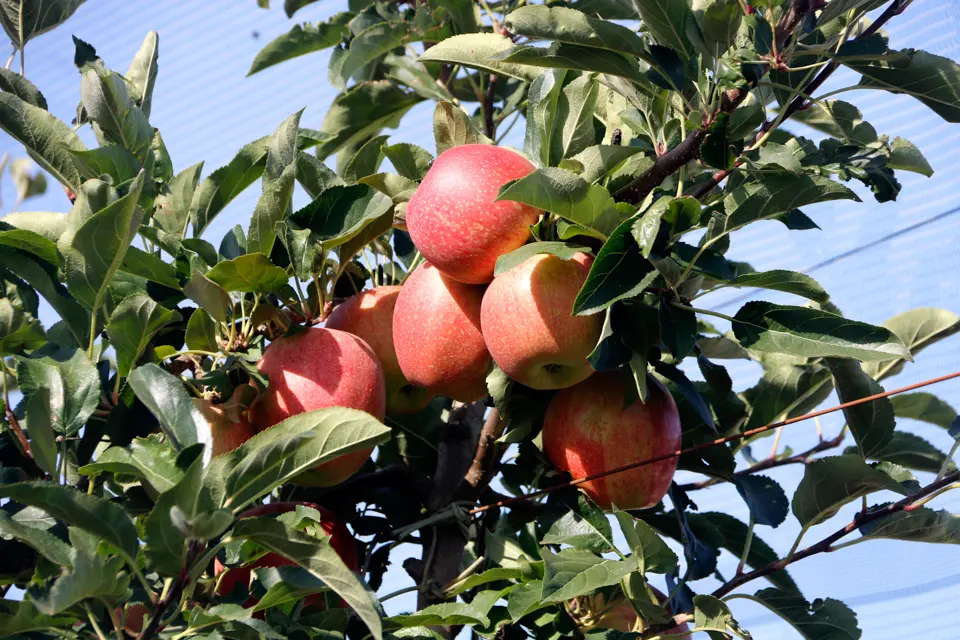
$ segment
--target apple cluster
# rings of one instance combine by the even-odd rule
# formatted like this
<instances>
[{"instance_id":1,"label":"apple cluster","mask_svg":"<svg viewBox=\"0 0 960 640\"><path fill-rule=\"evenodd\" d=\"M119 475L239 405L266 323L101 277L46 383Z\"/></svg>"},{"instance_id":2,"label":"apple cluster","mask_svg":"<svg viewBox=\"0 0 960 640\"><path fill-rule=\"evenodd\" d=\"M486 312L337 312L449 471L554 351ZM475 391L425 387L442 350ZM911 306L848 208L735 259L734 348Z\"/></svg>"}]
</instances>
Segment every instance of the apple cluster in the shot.
<instances>
[{"instance_id":1,"label":"apple cluster","mask_svg":"<svg viewBox=\"0 0 960 640\"><path fill-rule=\"evenodd\" d=\"M518 152L490 145L470 144L447 149L435 160L406 209L409 235L425 259L400 286L382 286L359 293L336 307L321 327L307 329L273 340L258 365L271 383L247 412L253 431L262 431L293 415L332 406L358 408L382 420L386 413L417 413L437 394L465 403L487 397L486 377L494 363L515 382L537 390L557 390L546 411L542 438L545 455L557 469L582 478L680 448L680 419L670 392L650 376L647 399L623 405L633 379L623 370L595 372L588 358L601 336L603 319L600 314L575 316L571 312L575 298L588 277L593 257L581 251L568 259L540 252L494 278L496 259L532 241L530 230L544 212L523 203L496 200L502 185L530 174L536 168ZM655 505L665 495L677 467L674 459L584 483L581 488L603 508L645 508ZM371 453L362 450L321 465L311 476L311 484L335 485L358 471Z\"/></svg>"}]
</instances>

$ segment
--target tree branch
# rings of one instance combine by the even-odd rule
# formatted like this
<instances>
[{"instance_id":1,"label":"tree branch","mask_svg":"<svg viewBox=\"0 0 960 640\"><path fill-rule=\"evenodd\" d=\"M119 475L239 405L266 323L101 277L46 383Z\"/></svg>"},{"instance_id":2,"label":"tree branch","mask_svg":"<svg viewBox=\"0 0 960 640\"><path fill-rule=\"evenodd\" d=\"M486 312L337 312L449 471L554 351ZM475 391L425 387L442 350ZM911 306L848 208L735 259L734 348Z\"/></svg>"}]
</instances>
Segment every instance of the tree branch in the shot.
<instances>
[{"instance_id":1,"label":"tree branch","mask_svg":"<svg viewBox=\"0 0 960 640\"><path fill-rule=\"evenodd\" d=\"M677 171L688 162L698 157L700 147L706 134L705 127L692 132L677 147L658 159L650 169L615 194L616 201L635 203L640 202L667 177ZM779 22L776 28L776 37L778 49L782 47L806 13L814 9L812 0L794 0ZM854 40L862 40L874 34L889 20L903 11L905 7L905 0L894 0L880 16ZM725 94L718 113L731 113L750 93L750 88L730 90ZM839 66L838 61L832 61L803 89L803 94L809 95L823 84ZM731 172L724 170L714 173L710 181L700 186L694 194L694 198L701 199L710 193ZM808 107L805 97L797 96L786 108L780 122L786 121L797 111ZM758 133L757 141L773 126L768 122Z\"/></svg>"},{"instance_id":2,"label":"tree branch","mask_svg":"<svg viewBox=\"0 0 960 640\"><path fill-rule=\"evenodd\" d=\"M784 458L769 458L734 473L735 478L756 473L769 469L794 464L808 464L814 454L829 450L838 447L843 441L844 433L840 433L836 438L821 441L815 446L803 452ZM685 491L700 490L724 481L715 477L707 480L680 485L681 489Z\"/></svg>"},{"instance_id":3,"label":"tree branch","mask_svg":"<svg viewBox=\"0 0 960 640\"><path fill-rule=\"evenodd\" d=\"M482 107L484 122L485 135L493 141L496 136L496 123L494 117L494 105L496 93L496 86L497 76L494 74L489 74L488 81Z\"/></svg>"}]
</instances>

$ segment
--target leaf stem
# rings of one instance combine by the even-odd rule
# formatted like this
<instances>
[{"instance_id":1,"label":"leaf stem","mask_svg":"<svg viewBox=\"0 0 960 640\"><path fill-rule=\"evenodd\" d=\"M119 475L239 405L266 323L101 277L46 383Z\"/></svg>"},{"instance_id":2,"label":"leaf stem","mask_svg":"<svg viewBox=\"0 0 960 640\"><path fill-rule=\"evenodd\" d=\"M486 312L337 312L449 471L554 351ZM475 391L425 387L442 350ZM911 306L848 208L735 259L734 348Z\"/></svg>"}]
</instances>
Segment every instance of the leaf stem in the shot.
<instances>
[{"instance_id":1,"label":"leaf stem","mask_svg":"<svg viewBox=\"0 0 960 640\"><path fill-rule=\"evenodd\" d=\"M97 622L95 617L88 603L84 603L83 606L86 612L91 625L98 636L99 640L107 640L107 638Z\"/></svg>"},{"instance_id":2,"label":"leaf stem","mask_svg":"<svg viewBox=\"0 0 960 640\"><path fill-rule=\"evenodd\" d=\"M404 594L417 591L419 587L414 585L409 587L404 588L397 590L379 598L379 601L382 602Z\"/></svg>"},{"instance_id":3,"label":"leaf stem","mask_svg":"<svg viewBox=\"0 0 960 640\"><path fill-rule=\"evenodd\" d=\"M106 609L113 625L117 640L124 640L124 636L119 619L114 608L109 605L106 601L100 600Z\"/></svg>"},{"instance_id":4,"label":"leaf stem","mask_svg":"<svg viewBox=\"0 0 960 640\"><path fill-rule=\"evenodd\" d=\"M954 457L960 446L960 439L957 439L943 463L939 472L935 480L941 480L945 476Z\"/></svg>"},{"instance_id":5,"label":"leaf stem","mask_svg":"<svg viewBox=\"0 0 960 640\"><path fill-rule=\"evenodd\" d=\"M693 307L674 302L669 303L676 308L685 310L700 314L711 316L726 320L732 323L737 321L733 317L717 312Z\"/></svg>"},{"instance_id":6,"label":"leaf stem","mask_svg":"<svg viewBox=\"0 0 960 640\"><path fill-rule=\"evenodd\" d=\"M740 561L736 571L736 575L741 575L743 573L752 544L756 522L752 512L751 513L749 519L748 529Z\"/></svg>"}]
</instances>

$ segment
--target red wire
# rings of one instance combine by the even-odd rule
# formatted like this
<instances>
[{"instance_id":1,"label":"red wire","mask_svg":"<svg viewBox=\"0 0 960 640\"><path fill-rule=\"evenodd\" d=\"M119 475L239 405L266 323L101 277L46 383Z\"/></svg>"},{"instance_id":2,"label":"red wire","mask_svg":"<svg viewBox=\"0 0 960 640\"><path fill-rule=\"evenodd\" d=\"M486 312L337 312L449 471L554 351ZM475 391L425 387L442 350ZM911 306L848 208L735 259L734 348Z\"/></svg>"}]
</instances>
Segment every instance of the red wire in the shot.
<instances>
[{"instance_id":1,"label":"red wire","mask_svg":"<svg viewBox=\"0 0 960 640\"><path fill-rule=\"evenodd\" d=\"M778 428L877 400L960 377L960 371L947 375L850 401L845 403L753 429L658 456L618 467L599 473L576 479L535 492L505 499L497 502L476 507L468 511L470 515L481 513L494 508L508 506L518 502L535 499L554 491L578 485L608 476L678 457L682 455L729 442L749 437Z\"/></svg>"}]
</instances>

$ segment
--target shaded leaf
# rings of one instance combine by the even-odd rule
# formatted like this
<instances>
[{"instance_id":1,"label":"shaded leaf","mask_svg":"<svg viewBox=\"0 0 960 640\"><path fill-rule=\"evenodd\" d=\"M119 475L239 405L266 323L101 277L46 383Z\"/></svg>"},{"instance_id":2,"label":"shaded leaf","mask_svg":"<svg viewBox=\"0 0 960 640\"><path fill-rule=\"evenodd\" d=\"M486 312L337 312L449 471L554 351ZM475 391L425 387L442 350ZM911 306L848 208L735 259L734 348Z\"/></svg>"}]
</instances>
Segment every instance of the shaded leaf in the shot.
<instances>
[{"instance_id":1,"label":"shaded leaf","mask_svg":"<svg viewBox=\"0 0 960 640\"><path fill-rule=\"evenodd\" d=\"M774 588L766 588L747 598L763 605L786 621L804 638L810 640L860 640L861 632L858 626L856 613L841 601L830 598L816 600L812 603L808 602L798 593L790 593Z\"/></svg>"},{"instance_id":2,"label":"shaded leaf","mask_svg":"<svg viewBox=\"0 0 960 640\"><path fill-rule=\"evenodd\" d=\"M209 438L210 427L201 413L193 404L180 379L172 375L153 363L149 363L135 369L129 374L128 383L142 403L149 409L157 419L163 432L175 449L179 451Z\"/></svg>"},{"instance_id":3,"label":"shaded leaf","mask_svg":"<svg viewBox=\"0 0 960 640\"><path fill-rule=\"evenodd\" d=\"M870 402L846 408L843 412L848 425L857 443L861 456L865 458L870 458L889 444L894 433L895 425L893 406L888 398L880 398ZM853 360L838 358L827 358L825 361L833 376L838 398L842 404L858 399L882 393L883 389L877 382L864 373L859 363Z\"/></svg>"},{"instance_id":4,"label":"shaded leaf","mask_svg":"<svg viewBox=\"0 0 960 640\"><path fill-rule=\"evenodd\" d=\"M946 309L930 308L915 308L887 319L880 325L893 332L905 344L910 355L901 355L896 358L879 362L866 363L864 369L870 376L877 380L900 373L905 362L911 360L911 355L915 355L928 346L960 331L960 316Z\"/></svg>"},{"instance_id":5,"label":"shaded leaf","mask_svg":"<svg viewBox=\"0 0 960 640\"><path fill-rule=\"evenodd\" d=\"M632 234L632 229L635 219L631 218L620 224L612 233L598 253L591 267L587 280L575 300L573 312L578 315L588 315L604 310L618 300L634 297L652 282L658 273L653 264L643 256Z\"/></svg>"},{"instance_id":6,"label":"shaded leaf","mask_svg":"<svg viewBox=\"0 0 960 640\"><path fill-rule=\"evenodd\" d=\"M960 65L950 59L920 50L903 49L882 60L868 62L854 62L840 56L841 62L863 75L859 85L885 89L894 93L905 93L916 98L948 122L956 123L960 121Z\"/></svg>"},{"instance_id":7,"label":"shaded leaf","mask_svg":"<svg viewBox=\"0 0 960 640\"><path fill-rule=\"evenodd\" d=\"M48 106L45 98L37 88L31 81L10 69L0 68L0 90L15 95L23 101L33 106L46 110Z\"/></svg>"},{"instance_id":8,"label":"shaded leaf","mask_svg":"<svg viewBox=\"0 0 960 640\"><path fill-rule=\"evenodd\" d=\"M383 194L366 185L355 185L345 186L337 185L329 188L310 204L292 214L291 218L299 227L311 230L323 244L324 248L328 249L341 245L356 236L370 223L387 213L393 206L391 200Z\"/></svg>"},{"instance_id":9,"label":"shaded leaf","mask_svg":"<svg viewBox=\"0 0 960 640\"><path fill-rule=\"evenodd\" d=\"M453 147L465 144L492 144L491 140L481 133L473 122L461 108L449 102L438 102L434 112L433 125L437 151L438 155Z\"/></svg>"},{"instance_id":10,"label":"shaded leaf","mask_svg":"<svg viewBox=\"0 0 960 640\"><path fill-rule=\"evenodd\" d=\"M86 150L83 143L70 127L45 110L28 103L12 93L0 93L0 128L23 145L34 160L57 180L75 193L79 191L81 177L69 150L80 151Z\"/></svg>"},{"instance_id":11,"label":"shaded leaf","mask_svg":"<svg viewBox=\"0 0 960 640\"><path fill-rule=\"evenodd\" d=\"M565 549L556 554L552 553L548 548L542 547L541 552L544 563L545 572L541 597L543 602L558 602L594 591L599 588L616 584L625 576L637 569L636 559L623 561L619 560L605 560L590 552L576 549Z\"/></svg>"},{"instance_id":12,"label":"shaded leaf","mask_svg":"<svg viewBox=\"0 0 960 640\"><path fill-rule=\"evenodd\" d=\"M48 393L49 413L53 428L60 434L71 436L81 429L98 405L100 396L100 378L95 367L82 350L70 347L61 348L51 342L27 356L17 357L17 377L21 391L29 403L32 395L43 389Z\"/></svg>"},{"instance_id":13,"label":"shaded leaf","mask_svg":"<svg viewBox=\"0 0 960 640\"><path fill-rule=\"evenodd\" d=\"M190 280L183 288L183 294L195 302L212 317L221 322L225 322L232 307L231 299L225 290L218 284L196 269L194 269Z\"/></svg>"},{"instance_id":14,"label":"shaded leaf","mask_svg":"<svg viewBox=\"0 0 960 640\"><path fill-rule=\"evenodd\" d=\"M789 502L783 490L777 482L763 475L751 474L736 477L735 484L738 492L746 503L756 524L777 527L786 519L789 508Z\"/></svg>"},{"instance_id":15,"label":"shaded leaf","mask_svg":"<svg viewBox=\"0 0 960 640\"><path fill-rule=\"evenodd\" d=\"M734 190L724 200L724 206L727 216L725 231L729 233L756 221L776 218L779 214L807 205L841 199L849 199L860 201L859 197L847 187L824 176L801 174L768 174L760 182L750 183Z\"/></svg>"},{"instance_id":16,"label":"shaded leaf","mask_svg":"<svg viewBox=\"0 0 960 640\"><path fill-rule=\"evenodd\" d=\"M829 299L829 295L813 278L802 273L785 270L774 270L763 272L756 272L739 275L729 284L738 287L754 287L791 293L818 302L825 302Z\"/></svg>"},{"instance_id":17,"label":"shaded leaf","mask_svg":"<svg viewBox=\"0 0 960 640\"><path fill-rule=\"evenodd\" d=\"M907 493L902 484L880 469L870 466L854 454L822 458L805 465L804 476L797 488L792 501L792 511L802 526L808 527L823 522L837 513L842 506L861 497L878 491L889 490L903 495Z\"/></svg>"},{"instance_id":18,"label":"shaded leaf","mask_svg":"<svg viewBox=\"0 0 960 640\"><path fill-rule=\"evenodd\" d=\"M957 412L948 404L932 394L923 392L898 394L889 398L897 417L914 419L926 422L948 429L957 417Z\"/></svg>"},{"instance_id":19,"label":"shaded leaf","mask_svg":"<svg viewBox=\"0 0 960 640\"><path fill-rule=\"evenodd\" d=\"M920 507L908 512L904 511L893 513L875 521L862 525L859 530L863 536L874 538L885 538L921 542L948 544L960 544L960 517L945 510L936 511L926 507Z\"/></svg>"},{"instance_id":20,"label":"shaded leaf","mask_svg":"<svg viewBox=\"0 0 960 640\"><path fill-rule=\"evenodd\" d=\"M180 319L180 315L159 305L147 295L138 294L126 298L119 304L111 315L106 330L116 352L117 360L117 372L120 377L126 377L133 365L149 344L154 335L165 326Z\"/></svg>"},{"instance_id":21,"label":"shaded leaf","mask_svg":"<svg viewBox=\"0 0 960 640\"><path fill-rule=\"evenodd\" d=\"M177 464L177 451L167 443L161 441L158 435L133 439L126 447L112 446L104 450L95 461L79 468L80 474L93 477L103 473L125 474L143 479L149 487L159 494L169 490L175 486L183 476L183 471Z\"/></svg>"}]
</instances>

